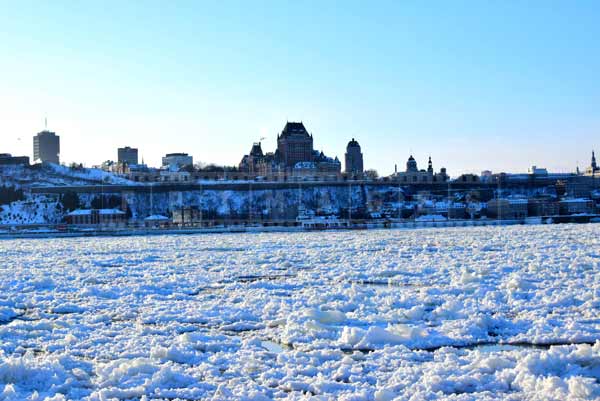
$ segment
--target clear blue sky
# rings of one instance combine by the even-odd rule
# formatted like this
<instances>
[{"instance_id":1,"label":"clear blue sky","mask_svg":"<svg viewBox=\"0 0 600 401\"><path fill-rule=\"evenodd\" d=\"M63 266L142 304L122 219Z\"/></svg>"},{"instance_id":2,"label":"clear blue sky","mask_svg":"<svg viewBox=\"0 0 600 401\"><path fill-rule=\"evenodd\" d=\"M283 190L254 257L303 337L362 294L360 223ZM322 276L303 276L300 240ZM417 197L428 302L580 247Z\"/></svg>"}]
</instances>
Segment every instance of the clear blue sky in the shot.
<instances>
[{"instance_id":1,"label":"clear blue sky","mask_svg":"<svg viewBox=\"0 0 600 401\"><path fill-rule=\"evenodd\" d=\"M276 136L287 120L302 120L315 137L315 147L343 160L346 143L354 136L362 145L366 166L388 175L397 163L402 169L411 151L423 168L430 153L436 167L446 166L451 175L488 169L495 171L525 171L531 163L565 172L588 164L592 147L600 151L600 1L495 1L289 2L195 2L74 1L0 1L0 118L1 152L32 155L32 135L43 128L44 117L48 116L48 128L61 135L61 160L89 165L116 158L117 146L137 146L148 164L158 165L163 153L183 151L193 154L195 161L235 164L261 136L264 150L274 150Z\"/></svg>"}]
</instances>

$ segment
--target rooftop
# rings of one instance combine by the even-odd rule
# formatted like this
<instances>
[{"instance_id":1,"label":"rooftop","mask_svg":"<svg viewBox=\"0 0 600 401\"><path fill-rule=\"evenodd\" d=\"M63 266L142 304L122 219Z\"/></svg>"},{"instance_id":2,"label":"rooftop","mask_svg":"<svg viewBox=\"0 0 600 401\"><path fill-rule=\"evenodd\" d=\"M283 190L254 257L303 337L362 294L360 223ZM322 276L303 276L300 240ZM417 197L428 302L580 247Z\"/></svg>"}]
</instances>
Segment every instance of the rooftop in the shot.
<instances>
[{"instance_id":1,"label":"rooftop","mask_svg":"<svg viewBox=\"0 0 600 401\"><path fill-rule=\"evenodd\" d=\"M282 136L293 135L304 135L309 136L308 132L302 122L287 122L281 134Z\"/></svg>"},{"instance_id":2,"label":"rooftop","mask_svg":"<svg viewBox=\"0 0 600 401\"><path fill-rule=\"evenodd\" d=\"M40 132L35 136L56 136L56 134L57 133L46 130L44 130Z\"/></svg>"},{"instance_id":3,"label":"rooftop","mask_svg":"<svg viewBox=\"0 0 600 401\"><path fill-rule=\"evenodd\" d=\"M185 156L190 156L186 153L169 153L164 157L168 157Z\"/></svg>"},{"instance_id":4,"label":"rooftop","mask_svg":"<svg viewBox=\"0 0 600 401\"><path fill-rule=\"evenodd\" d=\"M68 216L74 216L91 215L93 211L97 211L99 214L104 215L123 215L126 213L118 209L76 209L69 213L68 212Z\"/></svg>"},{"instance_id":5,"label":"rooftop","mask_svg":"<svg viewBox=\"0 0 600 401\"><path fill-rule=\"evenodd\" d=\"M349 148L353 147L357 147L360 148L360 146L358 142L353 138L352 139L350 142L349 141L347 147Z\"/></svg>"}]
</instances>

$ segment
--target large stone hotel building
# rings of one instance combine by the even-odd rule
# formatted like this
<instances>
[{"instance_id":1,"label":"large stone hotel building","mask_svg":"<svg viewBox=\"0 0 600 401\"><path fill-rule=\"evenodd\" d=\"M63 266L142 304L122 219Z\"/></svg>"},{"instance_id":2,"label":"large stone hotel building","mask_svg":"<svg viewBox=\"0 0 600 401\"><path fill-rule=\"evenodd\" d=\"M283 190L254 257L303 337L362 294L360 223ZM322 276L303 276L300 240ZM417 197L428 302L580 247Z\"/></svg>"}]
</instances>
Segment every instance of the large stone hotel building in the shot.
<instances>
[{"instance_id":1,"label":"large stone hotel building","mask_svg":"<svg viewBox=\"0 0 600 401\"><path fill-rule=\"evenodd\" d=\"M337 176L341 175L341 163L337 157L332 158L314 149L313 136L307 130L302 122L287 122L281 133L277 135L277 149L273 152L263 153L260 142L254 143L249 154L243 156L239 166L240 171L258 175L270 176L275 175L328 175ZM352 141L351 157L352 163L351 171L362 173L362 155L357 141ZM358 154L354 147L358 145ZM346 170L350 169L347 164Z\"/></svg>"}]
</instances>

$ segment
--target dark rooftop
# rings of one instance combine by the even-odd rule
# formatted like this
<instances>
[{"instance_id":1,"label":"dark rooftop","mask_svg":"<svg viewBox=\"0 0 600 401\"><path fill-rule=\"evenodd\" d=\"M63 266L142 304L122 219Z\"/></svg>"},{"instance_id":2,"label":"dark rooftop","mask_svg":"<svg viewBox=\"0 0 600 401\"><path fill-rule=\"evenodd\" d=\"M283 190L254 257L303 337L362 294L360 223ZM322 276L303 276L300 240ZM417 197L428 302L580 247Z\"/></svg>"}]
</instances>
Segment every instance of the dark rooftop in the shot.
<instances>
[{"instance_id":1,"label":"dark rooftop","mask_svg":"<svg viewBox=\"0 0 600 401\"><path fill-rule=\"evenodd\" d=\"M258 143L254 143L250 152L250 155L255 156L263 156L263 152L261 147L261 143L259 141Z\"/></svg>"},{"instance_id":2,"label":"dark rooftop","mask_svg":"<svg viewBox=\"0 0 600 401\"><path fill-rule=\"evenodd\" d=\"M353 139L349 142L347 146L348 148L352 147L356 147L360 148L360 146L358 142L353 138L351 138Z\"/></svg>"},{"instance_id":3,"label":"dark rooftop","mask_svg":"<svg viewBox=\"0 0 600 401\"><path fill-rule=\"evenodd\" d=\"M283 130L281 135L283 136L295 134L303 134L307 136L309 135L305 127L302 122L287 122Z\"/></svg>"}]
</instances>

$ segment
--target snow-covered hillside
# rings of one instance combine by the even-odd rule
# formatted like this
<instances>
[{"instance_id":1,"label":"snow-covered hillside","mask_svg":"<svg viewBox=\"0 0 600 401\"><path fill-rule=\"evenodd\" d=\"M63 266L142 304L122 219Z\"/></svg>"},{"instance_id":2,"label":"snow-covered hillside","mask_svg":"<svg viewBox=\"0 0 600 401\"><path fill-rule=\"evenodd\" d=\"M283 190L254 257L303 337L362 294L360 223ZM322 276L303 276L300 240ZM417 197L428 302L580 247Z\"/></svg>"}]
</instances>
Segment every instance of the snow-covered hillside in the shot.
<instances>
[{"instance_id":1,"label":"snow-covered hillside","mask_svg":"<svg viewBox=\"0 0 600 401\"><path fill-rule=\"evenodd\" d=\"M30 193L30 188L48 186L53 187L78 186L103 184L133 184L132 182L112 174L96 169L73 169L63 166L48 163L46 164L27 167L10 165L0 165L0 186L23 189L25 200L0 205L0 224L54 224L62 222L67 211L60 202L60 195L50 195ZM81 198L82 205L89 207L93 195L83 194Z\"/></svg>"},{"instance_id":2,"label":"snow-covered hillside","mask_svg":"<svg viewBox=\"0 0 600 401\"><path fill-rule=\"evenodd\" d=\"M64 212L62 205L58 202L56 197L50 198L43 196L30 197L31 200L17 201L7 205L0 205L0 225L37 224L54 224L59 223L63 220Z\"/></svg>"},{"instance_id":3,"label":"snow-covered hillside","mask_svg":"<svg viewBox=\"0 0 600 401\"><path fill-rule=\"evenodd\" d=\"M597 225L537 226L455 228L440 230L218 235L0 241L0 321L0 399L87 399L332 400L596 400L600 395L600 242Z\"/></svg>"},{"instance_id":4,"label":"snow-covered hillside","mask_svg":"<svg viewBox=\"0 0 600 401\"><path fill-rule=\"evenodd\" d=\"M92 168L71 169L71 168L65 166L53 164L48 164L47 169L50 174L54 174L63 177L68 180L82 180L88 183L121 184L119 185L137 185L134 182L115 174L98 169Z\"/></svg>"},{"instance_id":5,"label":"snow-covered hillside","mask_svg":"<svg viewBox=\"0 0 600 401\"><path fill-rule=\"evenodd\" d=\"M85 168L79 169L72 169L65 166L48 163L45 164L26 167L19 165L0 165L0 185L6 185L25 188L26 189L33 186L56 186L106 184L113 184L134 185L135 183L119 176L96 169Z\"/></svg>"}]
</instances>

